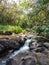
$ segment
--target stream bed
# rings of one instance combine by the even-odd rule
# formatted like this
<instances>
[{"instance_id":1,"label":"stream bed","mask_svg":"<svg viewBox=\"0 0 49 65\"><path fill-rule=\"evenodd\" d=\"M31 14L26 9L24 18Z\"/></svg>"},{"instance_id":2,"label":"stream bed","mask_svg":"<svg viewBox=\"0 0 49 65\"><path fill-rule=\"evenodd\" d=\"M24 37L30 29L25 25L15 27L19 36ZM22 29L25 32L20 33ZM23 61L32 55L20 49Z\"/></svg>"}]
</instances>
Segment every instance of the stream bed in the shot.
<instances>
[{"instance_id":1,"label":"stream bed","mask_svg":"<svg viewBox=\"0 0 49 65\"><path fill-rule=\"evenodd\" d=\"M12 50L8 51L8 53L4 56L0 58L0 65L20 65L20 64L23 65L24 65L25 62L25 65L34 65L38 64L41 65L39 64L43 65L49 65L49 40L46 38L39 36L31 35L32 36L27 35L29 36L25 36L24 38L21 39L24 39L25 38L25 42L24 42L23 46L20 47L19 50ZM20 40L19 42L21 42ZM14 41L15 41L15 40L14 39ZM13 41L12 40L12 42L13 42ZM14 47L15 47L15 46L14 45ZM17 47L17 46L16 45L16 47ZM3 52L3 54L4 54L4 53ZM26 54L27 54L27 55L26 56ZM16 59L15 60L15 58L16 58ZM36 60L37 60L37 61L36 62ZM21 62L20 63L20 61L21 61ZM29 61L29 62L28 63L28 61ZM32 63L32 61L33 61L33 62ZM40 62L41 63L39 63L39 62ZM18 63L18 64L17 64L17 63Z\"/></svg>"},{"instance_id":2,"label":"stream bed","mask_svg":"<svg viewBox=\"0 0 49 65\"><path fill-rule=\"evenodd\" d=\"M21 52L25 52L25 51L29 50L29 44L31 41L31 39L27 39L25 42L25 44L18 50L12 51L14 50L9 51L7 55L1 58L0 59L0 65L6 65L6 62L7 60L12 58Z\"/></svg>"}]
</instances>

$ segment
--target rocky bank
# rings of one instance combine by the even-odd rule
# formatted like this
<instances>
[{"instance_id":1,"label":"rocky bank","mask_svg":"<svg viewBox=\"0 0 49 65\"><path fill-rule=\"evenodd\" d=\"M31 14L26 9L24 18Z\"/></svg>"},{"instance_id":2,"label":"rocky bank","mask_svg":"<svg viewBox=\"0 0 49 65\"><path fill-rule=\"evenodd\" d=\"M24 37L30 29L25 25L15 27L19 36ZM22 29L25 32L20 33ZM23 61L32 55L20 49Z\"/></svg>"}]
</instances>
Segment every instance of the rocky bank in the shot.
<instances>
[{"instance_id":1,"label":"rocky bank","mask_svg":"<svg viewBox=\"0 0 49 65\"><path fill-rule=\"evenodd\" d=\"M28 36L21 37L21 36L17 38L11 39L7 38L9 39L0 39L0 57L3 53L4 52L6 51L4 50L8 50L8 51L12 49L14 50L18 50L24 45L26 40L31 39L31 42L29 44L29 49L25 51L23 51L19 53L13 57L9 59L6 61L6 65L49 65L49 39L48 39L44 37L32 35L26 35Z\"/></svg>"},{"instance_id":2,"label":"rocky bank","mask_svg":"<svg viewBox=\"0 0 49 65\"><path fill-rule=\"evenodd\" d=\"M29 38L32 38L32 41L29 46L29 50L24 52L24 51L20 53L14 57L10 59L6 62L6 65L49 65L49 40L48 40L45 38L38 36L34 37L27 37L27 38L31 39ZM26 39L26 36L25 38Z\"/></svg>"}]
</instances>

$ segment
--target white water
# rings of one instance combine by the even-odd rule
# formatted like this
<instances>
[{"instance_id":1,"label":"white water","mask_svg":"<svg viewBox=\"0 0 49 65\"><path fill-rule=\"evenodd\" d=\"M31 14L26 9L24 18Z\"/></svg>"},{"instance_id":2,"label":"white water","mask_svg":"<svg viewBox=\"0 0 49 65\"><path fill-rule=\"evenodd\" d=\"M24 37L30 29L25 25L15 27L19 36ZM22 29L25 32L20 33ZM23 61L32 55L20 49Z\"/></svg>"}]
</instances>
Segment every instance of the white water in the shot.
<instances>
[{"instance_id":1,"label":"white water","mask_svg":"<svg viewBox=\"0 0 49 65\"><path fill-rule=\"evenodd\" d=\"M29 50L29 44L31 41L31 39L28 39L25 43L23 47L22 47L17 51L15 51L12 55L11 54L9 58L12 58L21 52L25 52L25 51Z\"/></svg>"},{"instance_id":2,"label":"white water","mask_svg":"<svg viewBox=\"0 0 49 65\"><path fill-rule=\"evenodd\" d=\"M31 39L27 39L24 45L23 44L23 48L22 46L18 51L14 51L13 53L9 53L7 56L2 59L0 59L0 65L6 65L6 61L11 58L12 58L18 54L22 52L24 52L28 50L29 50L29 44L31 41Z\"/></svg>"}]
</instances>

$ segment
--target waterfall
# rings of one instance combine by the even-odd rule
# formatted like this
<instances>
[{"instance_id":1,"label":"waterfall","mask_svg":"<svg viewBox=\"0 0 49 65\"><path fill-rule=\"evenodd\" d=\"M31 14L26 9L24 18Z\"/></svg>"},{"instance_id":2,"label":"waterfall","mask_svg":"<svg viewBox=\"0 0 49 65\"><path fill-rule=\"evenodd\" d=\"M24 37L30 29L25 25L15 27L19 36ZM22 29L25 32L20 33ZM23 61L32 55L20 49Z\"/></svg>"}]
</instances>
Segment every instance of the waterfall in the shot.
<instances>
[{"instance_id":1,"label":"waterfall","mask_svg":"<svg viewBox=\"0 0 49 65\"><path fill-rule=\"evenodd\" d=\"M17 50L12 53L9 53L5 58L1 59L0 60L0 65L5 65L7 60L12 58L18 54L22 52L24 52L28 50L29 50L29 44L31 41L31 39L27 39L24 45L23 44L23 48L22 46L17 52Z\"/></svg>"},{"instance_id":2,"label":"waterfall","mask_svg":"<svg viewBox=\"0 0 49 65\"><path fill-rule=\"evenodd\" d=\"M25 51L29 50L29 44L31 41L31 39L27 39L23 47L22 47L17 51L15 51L12 55L11 54L9 58L12 58L21 52L25 52Z\"/></svg>"}]
</instances>

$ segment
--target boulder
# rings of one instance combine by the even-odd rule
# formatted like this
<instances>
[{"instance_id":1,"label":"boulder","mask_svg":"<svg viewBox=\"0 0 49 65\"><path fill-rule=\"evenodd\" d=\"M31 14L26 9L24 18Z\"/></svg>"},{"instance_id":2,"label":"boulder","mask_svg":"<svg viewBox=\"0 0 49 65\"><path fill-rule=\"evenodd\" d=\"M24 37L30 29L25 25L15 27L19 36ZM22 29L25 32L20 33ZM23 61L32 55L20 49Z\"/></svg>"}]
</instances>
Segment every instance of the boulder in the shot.
<instances>
[{"instance_id":1,"label":"boulder","mask_svg":"<svg viewBox=\"0 0 49 65\"><path fill-rule=\"evenodd\" d=\"M43 46L49 50L49 43L48 42L44 42L46 43L43 43Z\"/></svg>"},{"instance_id":2,"label":"boulder","mask_svg":"<svg viewBox=\"0 0 49 65\"><path fill-rule=\"evenodd\" d=\"M7 53L8 55L8 50L1 44L0 45L0 58L6 55Z\"/></svg>"},{"instance_id":3,"label":"boulder","mask_svg":"<svg viewBox=\"0 0 49 65\"><path fill-rule=\"evenodd\" d=\"M43 47L39 47L33 50L36 52L41 52L41 53L46 49Z\"/></svg>"},{"instance_id":4,"label":"boulder","mask_svg":"<svg viewBox=\"0 0 49 65\"><path fill-rule=\"evenodd\" d=\"M0 42L0 44L6 48L7 49L19 49L20 46L18 42L14 40L10 39L1 39Z\"/></svg>"},{"instance_id":5,"label":"boulder","mask_svg":"<svg viewBox=\"0 0 49 65\"><path fill-rule=\"evenodd\" d=\"M4 46L0 44L0 51L1 53L4 49Z\"/></svg>"},{"instance_id":6,"label":"boulder","mask_svg":"<svg viewBox=\"0 0 49 65\"><path fill-rule=\"evenodd\" d=\"M17 50L20 48L20 44L16 41L14 40L9 41L9 45L8 43L9 48Z\"/></svg>"},{"instance_id":7,"label":"boulder","mask_svg":"<svg viewBox=\"0 0 49 65\"><path fill-rule=\"evenodd\" d=\"M27 55L24 53L19 53L21 54L17 54L19 55L15 57L16 58L11 59L5 63L7 64L5 65L36 65L37 63L36 58L29 55Z\"/></svg>"},{"instance_id":8,"label":"boulder","mask_svg":"<svg viewBox=\"0 0 49 65\"><path fill-rule=\"evenodd\" d=\"M29 43L30 50L32 50L36 48L37 47L37 43L34 39L33 41L30 45Z\"/></svg>"},{"instance_id":9,"label":"boulder","mask_svg":"<svg viewBox=\"0 0 49 65\"><path fill-rule=\"evenodd\" d=\"M49 38L48 40L46 37L39 36L37 36L34 38L38 41L36 42L49 42Z\"/></svg>"},{"instance_id":10,"label":"boulder","mask_svg":"<svg viewBox=\"0 0 49 65\"><path fill-rule=\"evenodd\" d=\"M0 54L2 54L6 51L13 50L18 50L20 48L20 44L15 40L11 39L0 39Z\"/></svg>"},{"instance_id":11,"label":"boulder","mask_svg":"<svg viewBox=\"0 0 49 65\"><path fill-rule=\"evenodd\" d=\"M26 36L25 35L24 40L30 39L34 36L32 35L28 35L30 36Z\"/></svg>"},{"instance_id":12,"label":"boulder","mask_svg":"<svg viewBox=\"0 0 49 65\"><path fill-rule=\"evenodd\" d=\"M12 59L11 58L9 62L9 59L6 64L7 65L18 65L16 61L17 60Z\"/></svg>"},{"instance_id":13,"label":"boulder","mask_svg":"<svg viewBox=\"0 0 49 65\"><path fill-rule=\"evenodd\" d=\"M24 37L20 37L17 39L16 40L20 45L22 47L24 45L25 41Z\"/></svg>"},{"instance_id":14,"label":"boulder","mask_svg":"<svg viewBox=\"0 0 49 65\"><path fill-rule=\"evenodd\" d=\"M20 53L11 59L9 59L6 63L6 65L49 65L49 59L48 55L46 55L43 53L31 52L30 51L27 53L28 52Z\"/></svg>"},{"instance_id":15,"label":"boulder","mask_svg":"<svg viewBox=\"0 0 49 65\"><path fill-rule=\"evenodd\" d=\"M49 65L49 59L48 55L46 55L43 53L42 53L35 54L36 57L39 64L40 65Z\"/></svg>"}]
</instances>

